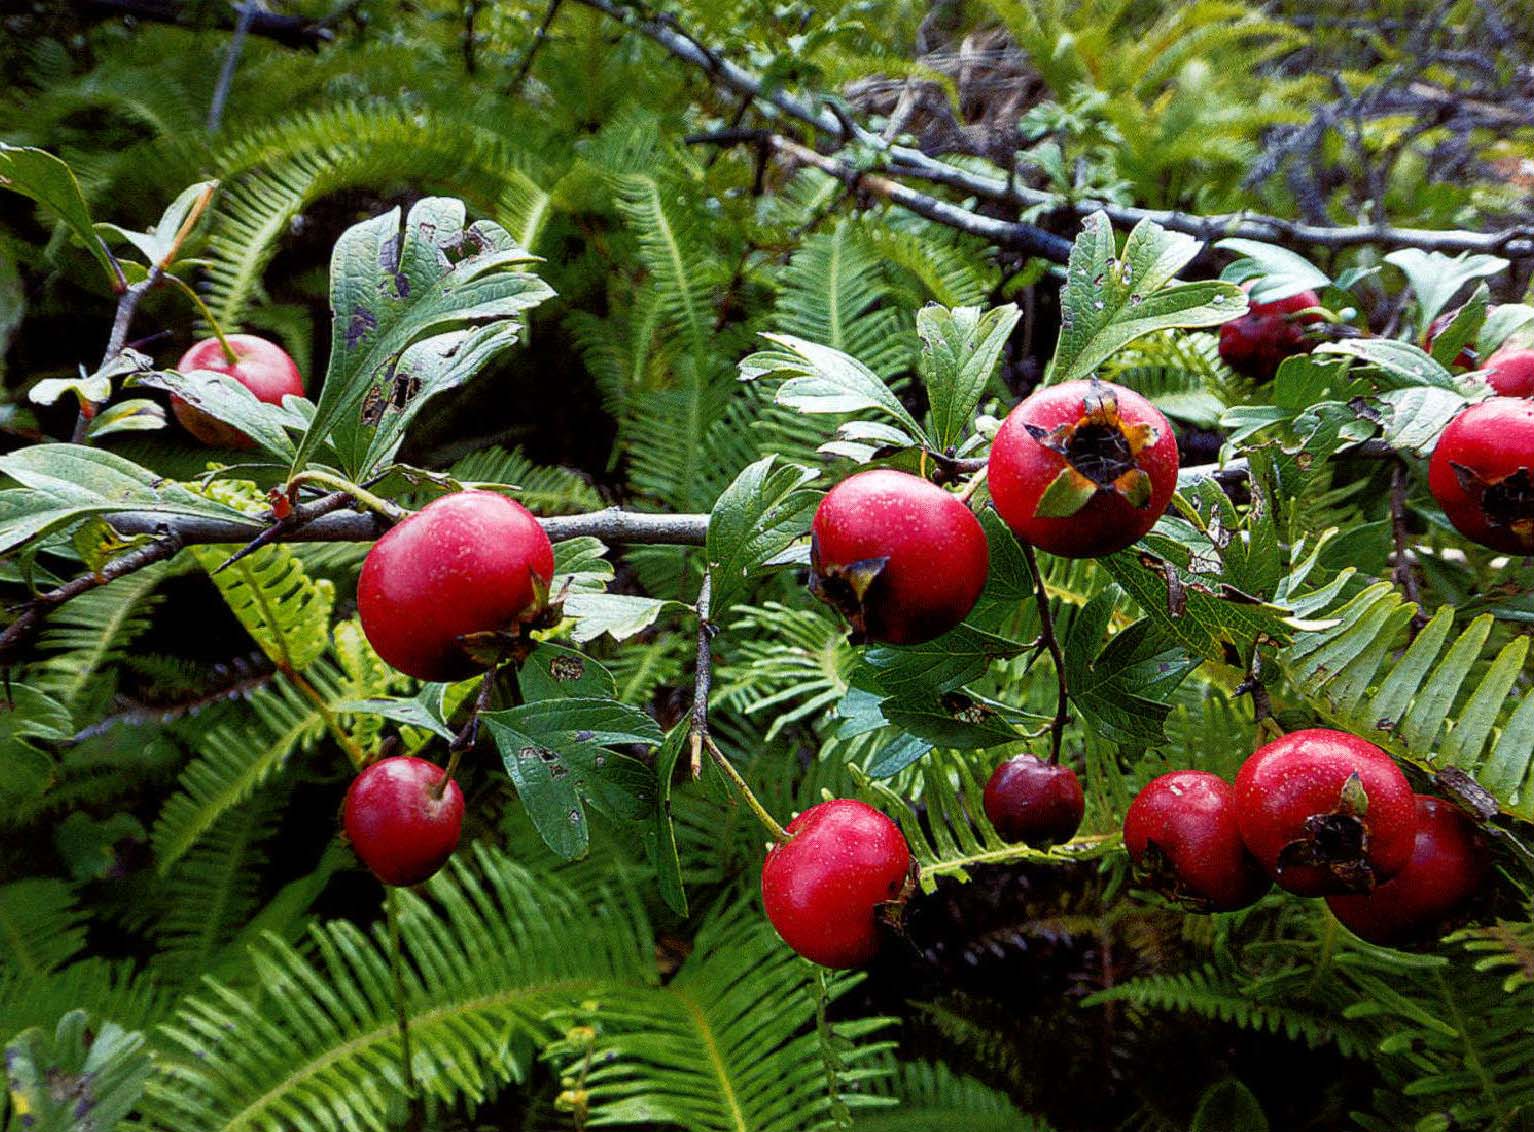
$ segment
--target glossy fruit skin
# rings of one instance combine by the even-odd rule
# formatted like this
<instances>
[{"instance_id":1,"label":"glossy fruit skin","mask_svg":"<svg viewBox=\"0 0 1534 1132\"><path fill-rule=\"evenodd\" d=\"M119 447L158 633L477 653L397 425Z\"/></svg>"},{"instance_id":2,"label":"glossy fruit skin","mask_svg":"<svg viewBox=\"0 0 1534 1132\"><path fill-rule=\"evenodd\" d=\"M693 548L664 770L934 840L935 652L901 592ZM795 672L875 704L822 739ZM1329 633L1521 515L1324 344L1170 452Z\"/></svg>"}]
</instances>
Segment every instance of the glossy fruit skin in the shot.
<instances>
[{"instance_id":1,"label":"glossy fruit skin","mask_svg":"<svg viewBox=\"0 0 1534 1132\"><path fill-rule=\"evenodd\" d=\"M1042 847L1070 840L1080 827L1084 811L1084 796L1079 778L1071 768L1046 762L1030 754L1022 754L998 765L984 788L983 805L987 817L1004 840Z\"/></svg>"},{"instance_id":2,"label":"glossy fruit skin","mask_svg":"<svg viewBox=\"0 0 1534 1132\"><path fill-rule=\"evenodd\" d=\"M1258 749L1244 762L1235 781L1236 815L1246 847L1280 887L1304 897L1367 890L1397 874L1410 859L1415 832L1414 796L1404 774L1385 751L1356 736L1326 728L1295 731ZM1360 786L1367 804L1361 814L1350 814L1346 791ZM1324 859L1307 859L1312 848Z\"/></svg>"},{"instance_id":3,"label":"glossy fruit skin","mask_svg":"<svg viewBox=\"0 0 1534 1132\"><path fill-rule=\"evenodd\" d=\"M350 785L343 807L343 828L360 860L384 885L407 886L420 883L436 873L456 849L460 838L464 809L463 793L456 781L449 781L438 799L431 793L444 776L444 768L423 759L402 756L382 759L366 767Z\"/></svg>"},{"instance_id":4,"label":"glossy fruit skin","mask_svg":"<svg viewBox=\"0 0 1534 1132\"><path fill-rule=\"evenodd\" d=\"M990 560L985 533L969 507L953 494L917 476L885 468L856 473L833 488L820 502L812 522L812 591L849 617L856 638L899 644L916 644L938 637L965 620L984 587ZM879 558L886 560L858 598L854 587L868 578Z\"/></svg>"},{"instance_id":5,"label":"glossy fruit skin","mask_svg":"<svg viewBox=\"0 0 1534 1132\"><path fill-rule=\"evenodd\" d=\"M1468 538L1492 549L1515 555L1534 554L1534 399L1495 397L1465 408L1450 422L1437 443L1429 464L1429 489L1455 527Z\"/></svg>"},{"instance_id":6,"label":"glossy fruit skin","mask_svg":"<svg viewBox=\"0 0 1534 1132\"><path fill-rule=\"evenodd\" d=\"M1252 904L1271 888L1271 882L1247 850L1241 838L1235 812L1235 795L1230 783L1207 771L1181 770L1156 777L1139 792L1126 813L1123 829L1125 844L1131 860L1143 881L1168 896L1201 911L1230 911Z\"/></svg>"},{"instance_id":7,"label":"glossy fruit skin","mask_svg":"<svg viewBox=\"0 0 1534 1132\"><path fill-rule=\"evenodd\" d=\"M1436 340L1453 322L1459 311L1455 310L1442 313L1432 321L1424 335L1424 348L1431 353ZM1466 344L1451 362L1451 366L1464 369L1475 369L1477 356L1470 344Z\"/></svg>"},{"instance_id":8,"label":"glossy fruit skin","mask_svg":"<svg viewBox=\"0 0 1534 1132\"><path fill-rule=\"evenodd\" d=\"M1292 317L1300 311L1321 305L1317 294L1309 290L1271 302L1251 304L1245 315L1221 325L1219 333L1219 353L1226 364L1242 375L1261 381L1271 380L1282 361L1287 357L1307 351L1311 344L1304 331L1304 325L1318 321L1319 315ZM1252 282L1242 283L1243 291L1250 291Z\"/></svg>"},{"instance_id":9,"label":"glossy fruit skin","mask_svg":"<svg viewBox=\"0 0 1534 1132\"><path fill-rule=\"evenodd\" d=\"M462 635L510 629L520 618L536 613L554 573L552 545L533 515L519 503L492 492L464 491L437 499L384 534L368 552L358 581L357 598L361 623L370 644L387 663L407 674L429 682L465 679L486 667L463 652L457 639Z\"/></svg>"},{"instance_id":10,"label":"glossy fruit skin","mask_svg":"<svg viewBox=\"0 0 1534 1132\"><path fill-rule=\"evenodd\" d=\"M261 402L280 405L284 396L304 396L303 379L293 359L278 345L257 336L232 333L226 337L238 360L229 363L218 338L200 340L183 354L175 368L181 373L197 370L227 374L251 391ZM253 448L253 442L244 433L198 410L180 398L172 397L172 410L178 422L196 439L211 446L241 449Z\"/></svg>"},{"instance_id":11,"label":"glossy fruit skin","mask_svg":"<svg viewBox=\"0 0 1534 1132\"><path fill-rule=\"evenodd\" d=\"M1019 538L1054 555L1071 558L1099 557L1127 547L1145 535L1165 511L1175 490L1179 461L1176 438L1166 417L1138 393L1113 384L1083 380L1040 388L1012 410L997 433L989 459L988 485L998 513ZM1127 426L1141 431L1148 441L1132 458L1149 480L1148 500L1139 508L1113 487L1103 486L1075 513L1063 518L1036 515L1040 499L1068 464L1066 457L1039 439L1031 429L1052 433L1063 427L1079 425L1088 418L1092 399L1107 394L1116 401L1118 418Z\"/></svg>"},{"instance_id":12,"label":"glossy fruit skin","mask_svg":"<svg viewBox=\"0 0 1534 1132\"><path fill-rule=\"evenodd\" d=\"M885 815L859 801L842 799L816 804L797 816L786 828L793 838L770 848L762 870L762 895L767 917L793 951L823 966L836 969L856 968L874 958L882 942L879 921L880 905L901 899L911 863L908 846L897 825Z\"/></svg>"},{"instance_id":13,"label":"glossy fruit skin","mask_svg":"<svg viewBox=\"0 0 1534 1132\"><path fill-rule=\"evenodd\" d=\"M1523 348L1513 348L1503 347L1492 354L1487 360L1484 377L1493 390L1500 396L1523 398L1534 396L1534 350Z\"/></svg>"},{"instance_id":14,"label":"glossy fruit skin","mask_svg":"<svg viewBox=\"0 0 1534 1132\"><path fill-rule=\"evenodd\" d=\"M1416 834L1411 858L1402 871L1370 893L1328 896L1326 902L1338 920L1365 941L1388 946L1405 946L1431 942L1457 926L1456 920L1481 887L1491 867L1487 841L1475 824L1452 803L1423 795L1415 795Z\"/></svg>"}]
</instances>

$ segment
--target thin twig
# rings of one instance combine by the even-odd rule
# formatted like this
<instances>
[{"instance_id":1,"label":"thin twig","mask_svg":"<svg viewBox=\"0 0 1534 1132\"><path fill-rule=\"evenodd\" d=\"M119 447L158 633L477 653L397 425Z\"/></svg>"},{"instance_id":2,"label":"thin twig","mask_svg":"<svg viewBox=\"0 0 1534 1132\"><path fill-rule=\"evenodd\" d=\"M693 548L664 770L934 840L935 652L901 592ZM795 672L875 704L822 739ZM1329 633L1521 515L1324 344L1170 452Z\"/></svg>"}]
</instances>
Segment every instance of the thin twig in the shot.
<instances>
[{"instance_id":1,"label":"thin twig","mask_svg":"<svg viewBox=\"0 0 1534 1132\"><path fill-rule=\"evenodd\" d=\"M407 992L403 972L403 960L396 891L394 887L385 885L385 911L390 947L390 962L396 1020L401 1043L400 1060L403 1090L413 1115L418 1103L418 1091L413 1068L412 1042L409 1023Z\"/></svg>"},{"instance_id":2,"label":"thin twig","mask_svg":"<svg viewBox=\"0 0 1534 1132\"><path fill-rule=\"evenodd\" d=\"M481 679L469 716L449 745L449 760L441 778L432 788L430 793L433 798L440 798L444 792L448 783L455 777L463 753L473 749L478 740L480 716L489 708L501 662L499 658L485 673Z\"/></svg>"},{"instance_id":3,"label":"thin twig","mask_svg":"<svg viewBox=\"0 0 1534 1132\"><path fill-rule=\"evenodd\" d=\"M1032 546L1024 541L1021 546L1025 560L1033 577L1041 627L1040 638L1051 657L1056 671L1058 692L1056 711L1050 726L1050 763L1057 764L1060 759L1064 730L1069 718L1069 705L1067 680L1063 653L1055 632L1047 586Z\"/></svg>"},{"instance_id":4,"label":"thin twig","mask_svg":"<svg viewBox=\"0 0 1534 1132\"><path fill-rule=\"evenodd\" d=\"M1409 636L1414 639L1427 622L1422 609L1422 598L1409 546L1410 536L1406 520L1406 507L1409 484L1408 470L1404 460L1396 459L1392 464L1389 504L1394 550L1392 569L1392 579L1406 597L1416 608L1408 627Z\"/></svg>"},{"instance_id":5,"label":"thin twig","mask_svg":"<svg viewBox=\"0 0 1534 1132\"><path fill-rule=\"evenodd\" d=\"M316 21L304 17L257 11L252 18L249 29L250 33L287 46L315 49L335 38L326 21ZM89 15L104 17L130 17L141 21L170 24L191 30L196 26L182 18L189 7L183 0L82 0L81 10ZM233 22L222 18L219 23L227 28Z\"/></svg>"},{"instance_id":6,"label":"thin twig","mask_svg":"<svg viewBox=\"0 0 1534 1132\"><path fill-rule=\"evenodd\" d=\"M237 19L211 100L207 126L208 134L217 134L237 67L256 9L253 0L247 0L236 6Z\"/></svg>"},{"instance_id":7,"label":"thin twig","mask_svg":"<svg viewBox=\"0 0 1534 1132\"><path fill-rule=\"evenodd\" d=\"M711 644L714 628L710 620L711 576L705 573L695 607L698 615L698 625L695 672L695 690L691 713L692 722L690 735L691 751L690 767L692 776L695 780L701 773L703 744L708 735L708 703L712 682L712 657Z\"/></svg>"},{"instance_id":8,"label":"thin twig","mask_svg":"<svg viewBox=\"0 0 1534 1132\"><path fill-rule=\"evenodd\" d=\"M530 73L538 53L547 39L550 28L564 0L549 0L542 19L527 50L506 90L506 95L510 97L515 96Z\"/></svg>"}]
</instances>

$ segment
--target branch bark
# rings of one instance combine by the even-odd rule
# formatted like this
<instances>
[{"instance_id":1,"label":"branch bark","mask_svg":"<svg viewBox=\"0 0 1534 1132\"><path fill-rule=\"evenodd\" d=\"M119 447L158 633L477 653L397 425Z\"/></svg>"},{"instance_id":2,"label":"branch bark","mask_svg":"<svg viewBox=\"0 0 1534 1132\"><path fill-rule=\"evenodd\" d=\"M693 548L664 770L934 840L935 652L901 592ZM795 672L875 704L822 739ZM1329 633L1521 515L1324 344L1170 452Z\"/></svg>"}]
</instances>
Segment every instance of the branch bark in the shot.
<instances>
[{"instance_id":1,"label":"branch bark","mask_svg":"<svg viewBox=\"0 0 1534 1132\"><path fill-rule=\"evenodd\" d=\"M325 23L301 17L256 10L251 17L249 33L290 47L315 49L333 40L334 34ZM100 18L129 17L148 22L161 23L192 29L197 26L182 19L186 5L171 0L85 0L81 5L84 14ZM234 27L235 19L229 16L220 18L216 26L227 29Z\"/></svg>"}]
</instances>

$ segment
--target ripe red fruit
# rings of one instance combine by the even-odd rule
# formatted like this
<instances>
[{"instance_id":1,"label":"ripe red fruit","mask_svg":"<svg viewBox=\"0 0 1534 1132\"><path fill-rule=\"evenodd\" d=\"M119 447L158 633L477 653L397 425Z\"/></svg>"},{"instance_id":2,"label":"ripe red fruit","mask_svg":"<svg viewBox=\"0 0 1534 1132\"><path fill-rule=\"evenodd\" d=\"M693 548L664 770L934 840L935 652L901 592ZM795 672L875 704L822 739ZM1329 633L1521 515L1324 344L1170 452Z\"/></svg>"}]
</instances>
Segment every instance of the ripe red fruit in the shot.
<instances>
[{"instance_id":1,"label":"ripe red fruit","mask_svg":"<svg viewBox=\"0 0 1534 1132\"><path fill-rule=\"evenodd\" d=\"M1457 926L1456 920L1483 883L1491 864L1486 839L1471 821L1451 803L1423 795L1415 795L1416 833L1411 859L1400 873L1368 894L1329 895L1326 902L1338 919L1358 936L1373 943L1394 946L1431 942Z\"/></svg>"},{"instance_id":2,"label":"ripe red fruit","mask_svg":"<svg viewBox=\"0 0 1534 1132\"><path fill-rule=\"evenodd\" d=\"M1459 311L1453 310L1441 314L1430 323L1424 335L1424 348L1431 353L1437 339L1453 322ZM1467 369L1475 368L1477 356L1471 345L1466 343L1450 364L1455 367Z\"/></svg>"},{"instance_id":3,"label":"ripe red fruit","mask_svg":"<svg viewBox=\"0 0 1534 1132\"><path fill-rule=\"evenodd\" d=\"M1534 397L1534 349L1503 347L1492 354L1486 364L1484 376L1486 381L1497 394L1507 397Z\"/></svg>"},{"instance_id":4,"label":"ripe red fruit","mask_svg":"<svg viewBox=\"0 0 1534 1132\"><path fill-rule=\"evenodd\" d=\"M438 797L432 796L445 774L444 768L415 757L390 757L371 764L358 775L347 792L343 810L343 828L359 858L381 882L397 887L418 884L437 872L454 851L460 838L464 810L463 794L456 781L449 781Z\"/></svg>"},{"instance_id":5,"label":"ripe red fruit","mask_svg":"<svg viewBox=\"0 0 1534 1132\"><path fill-rule=\"evenodd\" d=\"M465 491L437 499L384 534L367 553L357 587L358 608L363 629L376 652L394 668L425 681L462 680L487 666L465 652L460 636L505 630L540 612L554 571L553 547L534 516L519 503L491 492Z\"/></svg>"},{"instance_id":6,"label":"ripe red fruit","mask_svg":"<svg viewBox=\"0 0 1534 1132\"><path fill-rule=\"evenodd\" d=\"M1368 891L1402 870L1410 858L1415 831L1413 795L1405 776L1386 752L1358 737L1326 728L1296 731L1258 749L1242 765L1235 782L1236 812L1241 834L1249 850L1282 888L1302 896Z\"/></svg>"},{"instance_id":7,"label":"ripe red fruit","mask_svg":"<svg viewBox=\"0 0 1534 1132\"><path fill-rule=\"evenodd\" d=\"M1271 380L1284 358L1307 351L1311 344L1303 329L1304 325L1321 320L1319 314L1297 315L1300 311L1319 306L1320 301L1315 292L1307 290L1272 302L1251 304L1245 315L1221 325L1219 335L1219 353L1226 364L1240 374L1261 381ZM1252 282L1242 283L1242 290L1250 291Z\"/></svg>"},{"instance_id":8,"label":"ripe red fruit","mask_svg":"<svg viewBox=\"0 0 1534 1132\"><path fill-rule=\"evenodd\" d=\"M998 512L1018 537L1050 553L1071 558L1099 557L1127 547L1143 536L1164 512L1174 491L1179 463L1176 440L1168 420L1139 393L1094 379L1041 388L1013 409L999 429L989 459L988 483Z\"/></svg>"},{"instance_id":9,"label":"ripe red fruit","mask_svg":"<svg viewBox=\"0 0 1534 1132\"><path fill-rule=\"evenodd\" d=\"M1123 831L1126 848L1141 882L1169 897L1202 911L1227 911L1245 907L1260 898L1272 884L1248 852L1240 836L1235 813L1235 795L1231 786L1213 773L1185 769L1162 775L1145 785L1126 812Z\"/></svg>"},{"instance_id":10,"label":"ripe red fruit","mask_svg":"<svg viewBox=\"0 0 1534 1132\"><path fill-rule=\"evenodd\" d=\"M256 335L232 334L226 337L237 358L232 364L228 359L218 338L209 338L198 342L183 354L175 368L181 373L198 370L227 374L251 391L262 402L279 405L285 395L304 396L303 380L293 359L279 346ZM177 421L198 440L208 445L248 450L254 444L245 434L195 408L180 398L172 397L172 408Z\"/></svg>"},{"instance_id":11,"label":"ripe red fruit","mask_svg":"<svg viewBox=\"0 0 1534 1132\"><path fill-rule=\"evenodd\" d=\"M885 815L859 801L842 799L817 804L804 811L787 826L792 840L774 845L767 854L762 873L762 897L768 918L785 942L797 953L828 968L847 969L872 960L882 944L879 923L881 906L901 899L910 866L909 848L897 825Z\"/></svg>"},{"instance_id":12,"label":"ripe red fruit","mask_svg":"<svg viewBox=\"0 0 1534 1132\"><path fill-rule=\"evenodd\" d=\"M1080 827L1084 811L1084 797L1079 778L1070 767L1045 762L1030 754L1023 754L1001 763L992 774L983 792L983 806L987 817L1004 840L1044 846L1069 840Z\"/></svg>"},{"instance_id":13,"label":"ripe red fruit","mask_svg":"<svg viewBox=\"0 0 1534 1132\"><path fill-rule=\"evenodd\" d=\"M1498 397L1466 407L1448 424L1435 447L1429 466L1429 489L1456 528L1467 537L1493 549L1516 555L1534 554L1534 400Z\"/></svg>"},{"instance_id":14,"label":"ripe red fruit","mask_svg":"<svg viewBox=\"0 0 1534 1132\"><path fill-rule=\"evenodd\" d=\"M939 636L964 620L984 588L989 560L986 535L970 509L954 495L917 476L883 468L855 474L834 487L820 502L812 523L811 592L843 613L854 628L854 639L903 644L921 643Z\"/></svg>"}]
</instances>

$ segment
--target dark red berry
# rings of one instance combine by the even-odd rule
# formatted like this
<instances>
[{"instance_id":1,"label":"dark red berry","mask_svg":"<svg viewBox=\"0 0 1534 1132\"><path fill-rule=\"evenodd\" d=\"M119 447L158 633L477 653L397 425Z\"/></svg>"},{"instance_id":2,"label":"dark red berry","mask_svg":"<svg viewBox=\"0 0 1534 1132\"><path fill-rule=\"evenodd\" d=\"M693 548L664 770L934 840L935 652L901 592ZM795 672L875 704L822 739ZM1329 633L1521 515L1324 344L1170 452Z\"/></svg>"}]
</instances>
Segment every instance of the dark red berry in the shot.
<instances>
[{"instance_id":1,"label":"dark red berry","mask_svg":"<svg viewBox=\"0 0 1534 1132\"><path fill-rule=\"evenodd\" d=\"M1502 396L1523 398L1534 396L1534 349L1503 347L1492 354L1486 363L1484 376L1486 381L1496 393Z\"/></svg>"},{"instance_id":2,"label":"dark red berry","mask_svg":"<svg viewBox=\"0 0 1534 1132\"><path fill-rule=\"evenodd\" d=\"M921 643L941 635L965 620L985 585L989 559L985 533L969 508L953 494L921 478L894 470L878 469L855 474L834 487L819 504L812 525L812 593L841 611L853 626L854 638L901 644Z\"/></svg>"},{"instance_id":3,"label":"dark red berry","mask_svg":"<svg viewBox=\"0 0 1534 1132\"><path fill-rule=\"evenodd\" d=\"M1084 814L1084 797L1079 778L1070 767L1045 762L1030 754L1023 754L1001 763L992 774L983 792L983 805L986 816L1004 840L1044 846L1070 840L1079 828Z\"/></svg>"},{"instance_id":4,"label":"dark red berry","mask_svg":"<svg viewBox=\"0 0 1534 1132\"><path fill-rule=\"evenodd\" d=\"M1415 795L1416 832L1411 859L1400 872L1370 893L1327 896L1326 903L1338 919L1359 937L1379 945L1400 946L1432 942L1457 926L1462 912L1482 886L1491 865L1487 842L1475 824L1450 802L1422 795Z\"/></svg>"},{"instance_id":5,"label":"dark red berry","mask_svg":"<svg viewBox=\"0 0 1534 1132\"><path fill-rule=\"evenodd\" d=\"M1143 536L1164 512L1175 489L1179 463L1176 439L1166 418L1139 393L1094 379L1041 388L1013 409L999 430L989 458L988 484L997 510L1018 537L1050 553L1071 558L1099 557L1127 547Z\"/></svg>"},{"instance_id":6,"label":"dark red berry","mask_svg":"<svg viewBox=\"0 0 1534 1132\"><path fill-rule=\"evenodd\" d=\"M1320 314L1299 315L1301 311L1319 306L1320 301L1315 292L1307 290L1272 302L1251 304L1245 315L1221 325L1219 335L1219 352L1225 363L1240 374L1261 381L1271 380L1281 362L1287 357L1307 351L1312 343L1304 331L1304 325L1320 320ZM1251 282L1242 284L1243 290L1251 290Z\"/></svg>"},{"instance_id":7,"label":"dark red berry","mask_svg":"<svg viewBox=\"0 0 1534 1132\"><path fill-rule=\"evenodd\" d=\"M1452 323L1460 311L1456 310L1442 313L1431 322L1424 335L1424 348L1431 353L1438 338ZM1472 369L1476 367L1477 356L1471 345L1466 343L1450 364L1455 368Z\"/></svg>"},{"instance_id":8,"label":"dark red berry","mask_svg":"<svg viewBox=\"0 0 1534 1132\"><path fill-rule=\"evenodd\" d=\"M198 342L183 354L175 367L179 372L210 371L229 375L252 392L262 402L277 405L288 395L303 397L303 381L295 362L282 348L267 340L254 335L232 334L225 336L237 359L230 363L218 338L208 338ZM178 397L172 397L172 408L178 422L199 441L212 446L241 449L251 448L254 444L245 434L197 409Z\"/></svg>"},{"instance_id":9,"label":"dark red berry","mask_svg":"<svg viewBox=\"0 0 1534 1132\"><path fill-rule=\"evenodd\" d=\"M449 681L467 678L486 667L467 652L460 637L506 630L539 613L555 568L551 543L533 515L523 506L503 496L484 491L465 491L437 499L384 534L368 552L358 583L358 608L364 633L378 654L396 669L423 680Z\"/></svg>"},{"instance_id":10,"label":"dark red berry","mask_svg":"<svg viewBox=\"0 0 1534 1132\"><path fill-rule=\"evenodd\" d=\"M1160 775L1145 786L1133 801L1124 820L1124 843L1141 883L1200 911L1229 911L1250 905L1269 890L1271 882L1245 848L1238 828L1233 787L1217 776L1206 771L1186 770Z\"/></svg>"},{"instance_id":11,"label":"dark red berry","mask_svg":"<svg viewBox=\"0 0 1534 1132\"><path fill-rule=\"evenodd\" d=\"M1242 837L1251 853L1283 889L1305 896L1368 891L1398 873L1410 859L1415 829L1413 794L1405 777L1387 752L1356 736L1328 729L1309 729L1291 733L1260 748L1246 760L1235 779L1236 811Z\"/></svg>"},{"instance_id":12,"label":"dark red berry","mask_svg":"<svg viewBox=\"0 0 1534 1132\"><path fill-rule=\"evenodd\" d=\"M817 804L804 811L786 827L792 838L769 849L762 871L762 896L768 918L785 942L798 954L826 967L844 969L862 965L876 956L881 944L880 918L885 906L902 900L911 862L908 846L897 825L882 813L858 801L842 799Z\"/></svg>"},{"instance_id":13,"label":"dark red berry","mask_svg":"<svg viewBox=\"0 0 1534 1132\"><path fill-rule=\"evenodd\" d=\"M412 757L392 757L370 764L354 780L346 796L343 811L343 829L361 861L383 883L395 886L417 885L437 872L455 850L460 838L464 809L463 794L456 781L448 781L438 797L434 793L443 781L445 769L425 760Z\"/></svg>"},{"instance_id":14,"label":"dark red berry","mask_svg":"<svg viewBox=\"0 0 1534 1132\"><path fill-rule=\"evenodd\" d=\"M1429 465L1429 489L1455 527L1468 538L1496 550L1515 555L1534 554L1534 400L1498 397L1467 407L1451 421L1438 440Z\"/></svg>"}]
</instances>

